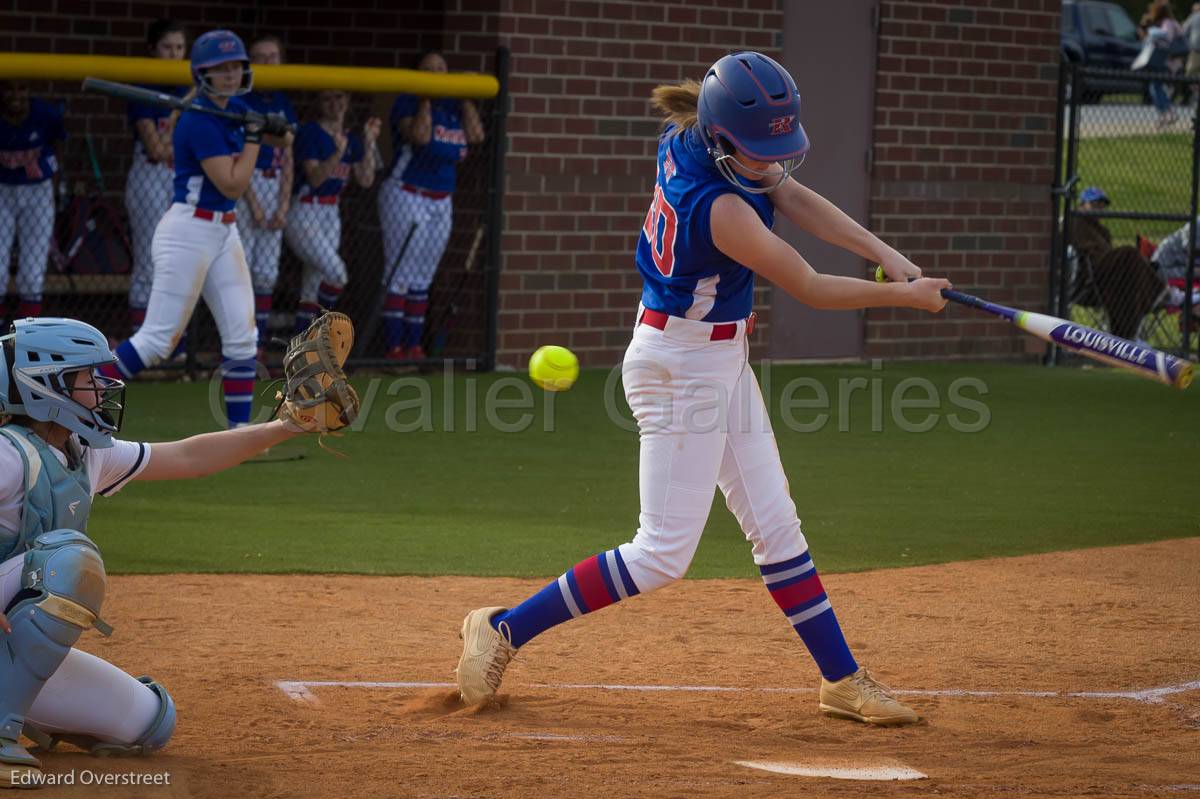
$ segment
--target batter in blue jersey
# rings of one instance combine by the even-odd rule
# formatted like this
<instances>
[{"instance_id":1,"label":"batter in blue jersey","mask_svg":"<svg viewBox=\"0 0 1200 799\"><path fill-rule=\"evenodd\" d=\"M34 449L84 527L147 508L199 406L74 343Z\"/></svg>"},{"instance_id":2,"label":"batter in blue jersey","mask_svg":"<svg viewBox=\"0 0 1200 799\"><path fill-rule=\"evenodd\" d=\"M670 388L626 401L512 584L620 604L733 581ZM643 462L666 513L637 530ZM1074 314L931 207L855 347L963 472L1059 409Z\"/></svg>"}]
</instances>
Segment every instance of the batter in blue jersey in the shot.
<instances>
[{"instance_id":1,"label":"batter in blue jersey","mask_svg":"<svg viewBox=\"0 0 1200 799\"><path fill-rule=\"evenodd\" d=\"M808 550L756 377L748 362L753 278L757 272L802 302L821 308L857 308L888 305L940 311L947 280L921 279L919 269L828 202L790 177L810 147L800 120L800 96L792 77L775 61L759 53L738 52L716 61L699 85L693 81L656 87L651 101L669 123L659 143L656 183L634 258L645 283L636 328L622 364L623 390L640 430L640 515L633 540L585 559L515 607L491 606L469 612L460 628L465 647L456 672L461 696L469 705L490 701L518 647L555 626L669 584L685 575L705 527L715 489L719 488L749 542L764 584L820 670L819 711L878 725L910 724L920 717L856 663ZM882 265L895 284L818 274L794 249L770 232L776 211L804 230Z\"/></svg>"},{"instance_id":2,"label":"batter in blue jersey","mask_svg":"<svg viewBox=\"0 0 1200 799\"><path fill-rule=\"evenodd\" d=\"M30 97L25 81L0 81L0 262L4 263L3 277L7 284L9 259L15 238L19 243L18 271L16 277L16 292L20 298L19 317L40 316L44 283L54 223L54 188L52 179L58 172L56 149L65 136L62 108Z\"/></svg>"}]
</instances>

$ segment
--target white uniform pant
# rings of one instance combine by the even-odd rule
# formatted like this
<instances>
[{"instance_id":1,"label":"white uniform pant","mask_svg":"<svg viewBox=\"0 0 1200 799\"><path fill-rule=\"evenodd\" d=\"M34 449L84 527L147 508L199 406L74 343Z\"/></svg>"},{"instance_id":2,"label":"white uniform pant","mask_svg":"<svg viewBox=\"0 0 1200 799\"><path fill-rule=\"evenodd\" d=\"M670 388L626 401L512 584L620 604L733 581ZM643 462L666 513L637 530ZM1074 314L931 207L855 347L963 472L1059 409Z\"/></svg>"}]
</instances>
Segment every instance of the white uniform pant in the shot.
<instances>
[{"instance_id":1,"label":"white uniform pant","mask_svg":"<svg viewBox=\"0 0 1200 799\"><path fill-rule=\"evenodd\" d=\"M222 354L228 359L254 359L257 346L253 290L236 224L224 224L195 217L193 206L177 203L171 205L158 225L153 241L154 281L145 321L130 341L147 368L168 357L185 331L198 299L203 296L217 325L222 340Z\"/></svg>"},{"instance_id":2,"label":"white uniform pant","mask_svg":"<svg viewBox=\"0 0 1200 799\"><path fill-rule=\"evenodd\" d=\"M283 231L268 229L255 224L248 204L243 197L237 208L237 222L251 276L253 288L256 294L272 294L277 282L282 244ZM279 173L275 171L275 177L264 177L263 170L255 169L249 185L267 222L274 216L280 206L280 184Z\"/></svg>"},{"instance_id":3,"label":"white uniform pant","mask_svg":"<svg viewBox=\"0 0 1200 799\"><path fill-rule=\"evenodd\" d=\"M99 658L72 648L64 661L47 682L36 698L27 718L44 732L87 734L109 743L132 744L148 731L160 710L160 700L151 689L120 669ZM0 563L0 609L6 607L19 590L24 554Z\"/></svg>"},{"instance_id":4,"label":"white uniform pant","mask_svg":"<svg viewBox=\"0 0 1200 799\"><path fill-rule=\"evenodd\" d=\"M719 487L751 546L754 562L760 566L784 561L802 555L807 549L757 380L749 365L743 322L739 322L736 338L710 342L712 324L671 317L665 331L639 324L626 353L622 371L625 395L640 429L639 477L641 506L639 530L632 542L620 546L621 555L638 589L645 593L682 577L689 567L709 515L714 489Z\"/></svg>"},{"instance_id":5,"label":"white uniform pant","mask_svg":"<svg viewBox=\"0 0 1200 799\"><path fill-rule=\"evenodd\" d=\"M20 245L16 285L17 292L23 300L41 301L47 267L55 214L52 181L48 179L38 183L16 185L0 184L0 257L7 268L15 235ZM7 288L7 269L4 270L4 283Z\"/></svg>"},{"instance_id":6,"label":"white uniform pant","mask_svg":"<svg viewBox=\"0 0 1200 799\"><path fill-rule=\"evenodd\" d=\"M341 228L340 210L337 204L322 205L317 203L295 202L290 209L285 234L287 244L303 263L300 296L300 302L316 303L320 283L324 282L336 288L343 288L348 281L347 268L339 253Z\"/></svg>"},{"instance_id":7,"label":"white uniform pant","mask_svg":"<svg viewBox=\"0 0 1200 799\"><path fill-rule=\"evenodd\" d=\"M429 290L448 242L453 222L452 195L437 200L405 191L400 180L390 177L381 184L378 198L383 244L384 259L383 280L388 294L404 294L409 290L424 292Z\"/></svg>"},{"instance_id":8,"label":"white uniform pant","mask_svg":"<svg viewBox=\"0 0 1200 799\"><path fill-rule=\"evenodd\" d=\"M125 190L125 202L129 217L132 251L132 268L129 295L129 305L134 308L146 308L150 297L153 275L152 242L156 228L163 215L172 203L174 170L166 164L148 162L138 146L127 179Z\"/></svg>"}]
</instances>

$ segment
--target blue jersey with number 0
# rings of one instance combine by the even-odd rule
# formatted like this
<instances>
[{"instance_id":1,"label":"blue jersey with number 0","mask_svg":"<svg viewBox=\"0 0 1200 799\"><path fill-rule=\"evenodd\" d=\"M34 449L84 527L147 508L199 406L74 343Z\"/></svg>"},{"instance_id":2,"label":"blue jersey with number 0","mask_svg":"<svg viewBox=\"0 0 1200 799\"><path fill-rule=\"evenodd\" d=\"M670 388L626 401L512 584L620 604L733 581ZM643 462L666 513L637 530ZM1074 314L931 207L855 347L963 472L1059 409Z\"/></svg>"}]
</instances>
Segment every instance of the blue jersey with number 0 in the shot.
<instances>
[{"instance_id":1,"label":"blue jersey with number 0","mask_svg":"<svg viewBox=\"0 0 1200 799\"><path fill-rule=\"evenodd\" d=\"M740 191L720 175L694 127L682 132L670 125L660 137L655 191L636 250L636 264L644 280L643 306L666 314L710 322L729 322L749 317L753 303L754 272L720 252L712 241L710 218L712 202L723 194L735 194L752 206L768 230L774 223L774 208L767 195Z\"/></svg>"},{"instance_id":2,"label":"blue jersey with number 0","mask_svg":"<svg viewBox=\"0 0 1200 799\"><path fill-rule=\"evenodd\" d=\"M225 197L204 172L200 163L209 158L221 156L238 156L244 147L245 130L238 122L195 111L185 111L180 116L173 134L173 147L175 163L174 194L173 201L219 212L232 211L236 204L236 199ZM230 98L225 110L236 113L245 113L249 108L238 98ZM205 94L196 100L196 105L217 108Z\"/></svg>"}]
</instances>

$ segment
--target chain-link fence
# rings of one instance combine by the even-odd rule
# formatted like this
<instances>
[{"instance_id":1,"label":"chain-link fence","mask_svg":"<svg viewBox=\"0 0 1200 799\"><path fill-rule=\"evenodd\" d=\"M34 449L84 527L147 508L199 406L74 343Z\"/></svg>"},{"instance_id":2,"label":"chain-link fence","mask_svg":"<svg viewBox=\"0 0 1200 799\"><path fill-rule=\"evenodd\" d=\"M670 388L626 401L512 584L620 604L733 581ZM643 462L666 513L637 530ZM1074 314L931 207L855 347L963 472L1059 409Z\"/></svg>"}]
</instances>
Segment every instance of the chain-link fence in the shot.
<instances>
[{"instance_id":1,"label":"chain-link fence","mask_svg":"<svg viewBox=\"0 0 1200 799\"><path fill-rule=\"evenodd\" d=\"M236 225L253 285L260 358L269 366L279 365L283 340L321 308L341 310L355 320L358 336L351 363L358 366L419 365L451 358L489 369L494 357L494 319L504 124L505 57L498 57L502 94L494 100L474 101L329 92L264 92L247 98L259 107L291 106L301 127L291 150L263 148L249 188L231 215L216 214L211 223ZM80 91L76 83L0 80L4 116L0 126L0 244L8 270L5 321L24 316L67 316L89 321L117 343L131 336L143 322L156 279L155 232L167 209L196 190L176 175L172 139L177 121L165 108L143 107ZM156 368L206 370L220 364L222 344L207 302L209 286L182 287L174 291L196 290L203 298L173 354Z\"/></svg>"},{"instance_id":2,"label":"chain-link fence","mask_svg":"<svg viewBox=\"0 0 1200 799\"><path fill-rule=\"evenodd\" d=\"M1064 65L1060 90L1060 147L1055 195L1051 306L1057 315L1165 350L1193 355L1198 352L1200 291L1195 265L1200 126L1195 110L1200 81L1171 73L1122 72Z\"/></svg>"}]
</instances>

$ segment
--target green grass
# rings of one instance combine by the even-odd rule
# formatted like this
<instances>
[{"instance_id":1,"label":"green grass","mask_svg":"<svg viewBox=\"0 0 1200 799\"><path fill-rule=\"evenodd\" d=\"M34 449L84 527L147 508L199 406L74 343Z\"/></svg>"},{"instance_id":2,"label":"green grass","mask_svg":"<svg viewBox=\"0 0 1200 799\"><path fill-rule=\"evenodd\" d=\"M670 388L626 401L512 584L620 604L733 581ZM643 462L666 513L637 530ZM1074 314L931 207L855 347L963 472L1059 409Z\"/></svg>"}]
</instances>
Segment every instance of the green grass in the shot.
<instances>
[{"instance_id":1,"label":"green grass","mask_svg":"<svg viewBox=\"0 0 1200 799\"><path fill-rule=\"evenodd\" d=\"M1082 187L1095 185L1103 188L1113 202L1111 210L1120 211L1187 214L1191 204L1190 167L1192 160L1191 135L1184 133L1163 133L1154 135L1080 139L1079 145L1078 170ZM1158 242L1184 223L1110 219L1103 222L1113 234L1115 244L1133 244L1138 232Z\"/></svg>"},{"instance_id":2,"label":"green grass","mask_svg":"<svg viewBox=\"0 0 1200 799\"><path fill-rule=\"evenodd\" d=\"M805 532L824 570L854 570L1134 542L1198 534L1196 453L1200 451L1200 392L1181 393L1117 372L990 364L889 364L878 372L866 366L774 367L770 387L778 442ZM330 442L350 456L344 460L319 450L311 438L295 445L308 455L298 462L244 465L207 479L166 483L135 482L114 498L97 500L90 526L112 572L328 572L542 576L556 574L584 556L631 539L637 527L637 435L617 428L604 411L605 371L586 371L576 389L553 397L536 391L534 423L522 433L500 433L481 421L478 432L466 432L466 378L455 378L455 431L444 432L442 376L412 381L389 397L390 377L379 388L364 430ZM929 378L944 399L952 380L972 376L986 383L990 423L979 433L951 430L946 408L930 432L906 432L897 426L887 404L897 381L909 377ZM163 441L214 428L203 385L133 384L125 438ZM691 572L694 577L754 576L747 545L721 501L717 501ZM816 378L834 398L833 416L820 432L792 432L782 424L778 410L780 391L797 377ZM433 432L393 432L387 428L388 406L415 398L417 382L431 391ZM838 382L855 377L880 380L881 430L874 432L870 391L854 392L844 414L837 413ZM504 375L473 376L481 408L484 392ZM415 411L392 408L395 422L413 422ZM546 400L552 399L553 431L545 432ZM800 422L813 421L815 410L795 413ZM961 421L978 420L977 412L959 410ZM522 412L509 409L500 418L512 423ZM914 421L929 411L908 411Z\"/></svg>"}]
</instances>

